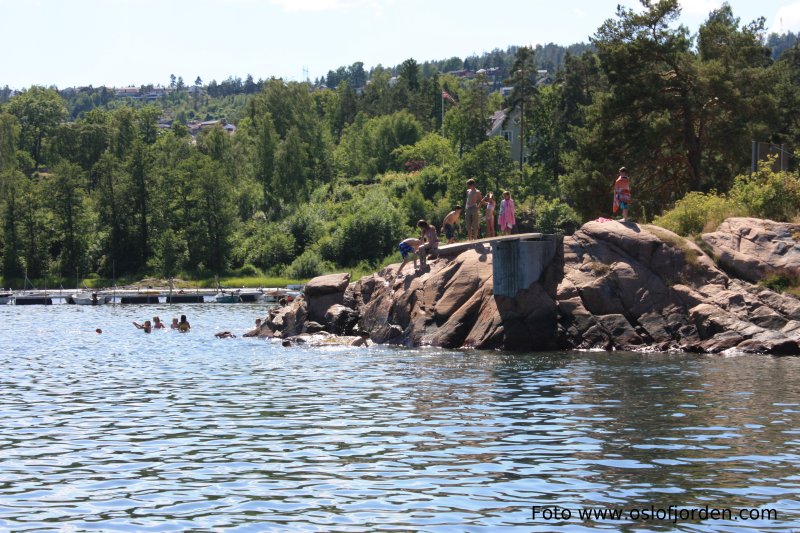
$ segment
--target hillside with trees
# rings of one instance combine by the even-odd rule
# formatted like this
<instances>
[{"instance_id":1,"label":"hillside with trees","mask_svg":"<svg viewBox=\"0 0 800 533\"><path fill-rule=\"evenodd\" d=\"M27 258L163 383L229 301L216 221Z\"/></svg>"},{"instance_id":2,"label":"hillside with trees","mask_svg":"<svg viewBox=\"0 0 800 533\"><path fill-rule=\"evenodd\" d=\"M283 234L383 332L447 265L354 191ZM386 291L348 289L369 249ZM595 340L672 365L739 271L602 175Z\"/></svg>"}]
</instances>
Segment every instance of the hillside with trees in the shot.
<instances>
[{"instance_id":1,"label":"hillside with trees","mask_svg":"<svg viewBox=\"0 0 800 533\"><path fill-rule=\"evenodd\" d=\"M417 233L413 226L421 217L440 226L444 215L463 200L465 179L475 177L484 192L510 190L517 200L521 230L566 231L591 218L610 215L612 183L621 164L632 170L633 217L643 222L668 212L685 197L724 198L730 190L759 190L755 180L776 180L770 171L750 175L752 140L800 148L800 47L794 34L766 36L763 19L742 23L727 5L710 13L696 36L673 24L679 14L678 0L663 0L638 13L622 7L598 29L590 44L570 46L513 47L474 57L369 68L358 61L307 83L233 78L205 83L198 77L191 85L174 75L166 86L141 86L122 96L108 87L59 90L34 86L20 92L0 91L0 264L2 279L137 276L143 275L205 277L227 273L280 275L301 280L339 267L367 271L398 258L396 242ZM493 113L502 110L520 122L526 161L512 160L510 143L503 136L487 137ZM778 174L787 198L800 197L795 170ZM781 216L790 218L798 214L788 207Z\"/></svg>"}]
</instances>

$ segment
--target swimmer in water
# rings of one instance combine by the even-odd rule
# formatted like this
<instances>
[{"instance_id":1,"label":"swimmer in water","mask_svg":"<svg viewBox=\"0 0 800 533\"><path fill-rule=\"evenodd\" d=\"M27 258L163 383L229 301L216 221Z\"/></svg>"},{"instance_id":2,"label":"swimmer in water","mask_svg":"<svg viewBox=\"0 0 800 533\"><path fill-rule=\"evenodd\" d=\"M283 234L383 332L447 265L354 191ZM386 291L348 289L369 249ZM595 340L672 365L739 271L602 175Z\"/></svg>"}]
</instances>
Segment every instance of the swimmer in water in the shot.
<instances>
[{"instance_id":1,"label":"swimmer in water","mask_svg":"<svg viewBox=\"0 0 800 533\"><path fill-rule=\"evenodd\" d=\"M144 324L140 324L134 321L133 325L138 329L144 330L145 333L151 333L152 329L151 321L150 320L146 320L145 319Z\"/></svg>"}]
</instances>

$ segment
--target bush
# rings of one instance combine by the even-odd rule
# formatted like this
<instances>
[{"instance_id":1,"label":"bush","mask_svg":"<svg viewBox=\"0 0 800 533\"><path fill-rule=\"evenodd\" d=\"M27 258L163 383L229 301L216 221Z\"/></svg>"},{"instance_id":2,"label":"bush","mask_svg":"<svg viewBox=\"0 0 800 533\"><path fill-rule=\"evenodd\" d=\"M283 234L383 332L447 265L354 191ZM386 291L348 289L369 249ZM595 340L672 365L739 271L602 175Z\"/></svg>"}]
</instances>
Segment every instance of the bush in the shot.
<instances>
[{"instance_id":1,"label":"bush","mask_svg":"<svg viewBox=\"0 0 800 533\"><path fill-rule=\"evenodd\" d=\"M580 218L573 208L562 201L556 198L549 200L542 197L536 197L535 204L536 223L535 226L538 231L551 234L560 233L572 234L576 228L580 225Z\"/></svg>"},{"instance_id":2,"label":"bush","mask_svg":"<svg viewBox=\"0 0 800 533\"><path fill-rule=\"evenodd\" d=\"M293 237L294 249L293 257L299 256L322 236L325 230L325 223L321 215L319 205L307 204L302 206L293 214L284 221L287 232Z\"/></svg>"},{"instance_id":3,"label":"bush","mask_svg":"<svg viewBox=\"0 0 800 533\"><path fill-rule=\"evenodd\" d=\"M421 219L428 219L430 215L434 212L433 204L424 197L418 188L411 188L402 199L402 206L405 216L405 220L408 225L413 226Z\"/></svg>"},{"instance_id":4,"label":"bush","mask_svg":"<svg viewBox=\"0 0 800 533\"><path fill-rule=\"evenodd\" d=\"M388 254L410 229L405 226L401 212L387 196L379 191L371 191L361 201L355 202L349 206L348 214L339 220L329 243L324 245L324 255L340 265L351 266L363 260L376 261Z\"/></svg>"},{"instance_id":5,"label":"bush","mask_svg":"<svg viewBox=\"0 0 800 533\"><path fill-rule=\"evenodd\" d=\"M798 279L789 276L781 275L773 275L762 280L760 284L776 292L785 292L789 289L798 286Z\"/></svg>"},{"instance_id":6,"label":"bush","mask_svg":"<svg viewBox=\"0 0 800 533\"><path fill-rule=\"evenodd\" d=\"M655 219L653 223L682 236L689 236L715 230L727 217L746 215L745 210L739 203L725 196L713 193L690 192L675 204L673 208Z\"/></svg>"},{"instance_id":7,"label":"bush","mask_svg":"<svg viewBox=\"0 0 800 533\"><path fill-rule=\"evenodd\" d=\"M420 191L424 197L430 200L434 198L437 194L441 195L446 192L446 179L443 173L439 167L430 166L423 169L417 176L417 181Z\"/></svg>"},{"instance_id":8,"label":"bush","mask_svg":"<svg viewBox=\"0 0 800 533\"><path fill-rule=\"evenodd\" d=\"M244 252L244 262L249 263L265 271L288 265L297 256L294 236L282 230L278 224L272 224L260 229L243 242Z\"/></svg>"},{"instance_id":9,"label":"bush","mask_svg":"<svg viewBox=\"0 0 800 533\"><path fill-rule=\"evenodd\" d=\"M251 264L245 264L240 268L236 270L236 275L242 277L250 277L261 276L262 272L258 268Z\"/></svg>"},{"instance_id":10,"label":"bush","mask_svg":"<svg viewBox=\"0 0 800 533\"><path fill-rule=\"evenodd\" d=\"M800 212L800 179L786 172L773 172L767 163L760 166L759 171L751 175L741 175L736 178L730 194L734 201L743 206L748 216L768 219L785 222L793 220Z\"/></svg>"},{"instance_id":11,"label":"bush","mask_svg":"<svg viewBox=\"0 0 800 533\"><path fill-rule=\"evenodd\" d=\"M307 250L294 260L290 266L285 269L284 276L293 279L309 279L320 275L334 268L330 263L323 261L317 252L313 250Z\"/></svg>"}]
</instances>

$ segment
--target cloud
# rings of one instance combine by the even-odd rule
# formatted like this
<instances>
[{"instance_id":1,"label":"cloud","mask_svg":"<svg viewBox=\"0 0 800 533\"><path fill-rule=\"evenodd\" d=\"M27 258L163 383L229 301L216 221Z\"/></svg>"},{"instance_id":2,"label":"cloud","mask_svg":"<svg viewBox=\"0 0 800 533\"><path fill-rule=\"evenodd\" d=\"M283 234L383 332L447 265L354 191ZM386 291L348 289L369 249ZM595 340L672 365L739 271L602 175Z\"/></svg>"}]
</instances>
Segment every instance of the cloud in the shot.
<instances>
[{"instance_id":1,"label":"cloud","mask_svg":"<svg viewBox=\"0 0 800 533\"><path fill-rule=\"evenodd\" d=\"M722 1L716 0L681 0L679 1L682 11L682 13L692 15L707 15L722 5Z\"/></svg>"},{"instance_id":2,"label":"cloud","mask_svg":"<svg viewBox=\"0 0 800 533\"><path fill-rule=\"evenodd\" d=\"M338 11L348 11L354 9L370 9L380 14L385 5L393 3L393 0L271 0L271 4L281 6L285 12L315 12Z\"/></svg>"},{"instance_id":3,"label":"cloud","mask_svg":"<svg viewBox=\"0 0 800 533\"><path fill-rule=\"evenodd\" d=\"M800 29L800 2L796 2L779 8L772 22L772 27L770 28L770 32L781 33L785 33L789 31L798 32Z\"/></svg>"}]
</instances>

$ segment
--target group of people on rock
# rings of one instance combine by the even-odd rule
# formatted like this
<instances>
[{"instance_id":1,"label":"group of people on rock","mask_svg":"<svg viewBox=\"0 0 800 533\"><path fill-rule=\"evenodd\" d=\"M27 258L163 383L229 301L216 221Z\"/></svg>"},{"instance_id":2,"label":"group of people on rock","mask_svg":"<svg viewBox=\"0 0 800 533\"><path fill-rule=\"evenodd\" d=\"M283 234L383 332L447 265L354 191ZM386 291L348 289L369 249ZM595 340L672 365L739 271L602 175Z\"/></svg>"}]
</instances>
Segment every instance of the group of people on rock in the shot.
<instances>
[{"instance_id":1,"label":"group of people on rock","mask_svg":"<svg viewBox=\"0 0 800 533\"><path fill-rule=\"evenodd\" d=\"M493 193L488 192L485 198L477 187L474 178L466 181L466 199L464 207L457 205L443 218L441 230L449 245L454 243L458 234L462 231L461 216L463 212L466 229L466 241L478 240L481 218L480 209L484 207L484 218L486 222L486 238L496 237L495 213L497 206L497 201ZM398 271L398 276L412 258L415 269L424 269L426 257L438 258L439 234L435 225L424 220L419 220L417 226L421 232L420 236L405 239L399 243L398 247L403 260ZM496 225L503 236L511 234L516 225L515 212L515 204L509 191L503 191Z\"/></svg>"},{"instance_id":2,"label":"group of people on rock","mask_svg":"<svg viewBox=\"0 0 800 533\"><path fill-rule=\"evenodd\" d=\"M146 333L151 333L153 329L166 329L167 327L160 319L158 316L154 316L151 323L151 320L146 320L141 324L133 320L133 325L138 329L142 330ZM173 317L170 325L170 329L177 330L182 333L188 332L191 328L186 316L187 315L181 315L180 322L177 317Z\"/></svg>"}]
</instances>

